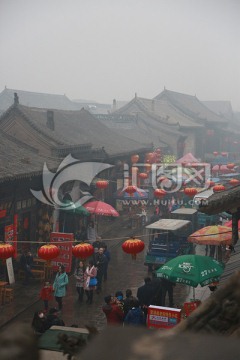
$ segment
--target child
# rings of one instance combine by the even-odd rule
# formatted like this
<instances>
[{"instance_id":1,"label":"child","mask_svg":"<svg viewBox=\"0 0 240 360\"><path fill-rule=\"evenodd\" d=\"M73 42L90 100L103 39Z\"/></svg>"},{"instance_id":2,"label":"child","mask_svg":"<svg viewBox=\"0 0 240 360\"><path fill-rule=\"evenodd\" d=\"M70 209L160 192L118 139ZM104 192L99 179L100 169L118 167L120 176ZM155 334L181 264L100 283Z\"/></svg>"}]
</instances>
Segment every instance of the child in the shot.
<instances>
[{"instance_id":1,"label":"child","mask_svg":"<svg viewBox=\"0 0 240 360\"><path fill-rule=\"evenodd\" d=\"M40 294L40 298L43 300L44 304L44 308L47 313L48 307L48 303L50 299L51 301L53 297L52 295L53 289L52 284L51 286L49 282L45 282L45 284L43 288L41 289Z\"/></svg>"}]
</instances>

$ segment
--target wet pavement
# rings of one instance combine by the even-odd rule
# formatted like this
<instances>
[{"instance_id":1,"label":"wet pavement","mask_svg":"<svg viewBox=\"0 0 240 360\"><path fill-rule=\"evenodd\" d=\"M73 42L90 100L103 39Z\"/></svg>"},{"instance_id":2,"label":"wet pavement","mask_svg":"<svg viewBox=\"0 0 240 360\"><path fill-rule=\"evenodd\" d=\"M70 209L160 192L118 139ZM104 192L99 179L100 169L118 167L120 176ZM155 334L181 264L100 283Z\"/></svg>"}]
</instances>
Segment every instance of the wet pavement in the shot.
<instances>
[{"instance_id":1,"label":"wet pavement","mask_svg":"<svg viewBox=\"0 0 240 360\"><path fill-rule=\"evenodd\" d=\"M129 229L126 224L121 218L111 219L104 218L100 221L98 232L107 244L111 254L111 260L109 264L108 276L108 280L103 283L101 294L94 293L93 305L86 304L86 297L83 303L79 303L75 285L74 277L70 276L67 294L63 302L62 318L67 326L76 325L83 327L87 324L94 325L100 332L106 325L106 320L101 308L104 302L104 295L113 294L118 290L124 291L129 287L132 291L134 296L136 296L137 288L142 285L144 277L148 276L148 270L144 263L145 252L148 246L145 246L145 251L137 255L137 260L132 260L131 256L123 252L121 246L122 242L133 235L140 238L147 243L146 237L144 237L144 229ZM31 324L34 311L43 309L43 305L41 300L39 300L39 295L41 284L39 281L33 280L29 286L24 286L18 281L14 286L14 300L12 303L0 306L0 330L17 323ZM174 289L174 302L177 307L182 307L183 303L192 297L192 289L178 283ZM203 288L196 289L196 298L202 300L209 295L207 286L203 292ZM52 300L49 307L56 307L55 300ZM165 305L168 306L168 300Z\"/></svg>"}]
</instances>

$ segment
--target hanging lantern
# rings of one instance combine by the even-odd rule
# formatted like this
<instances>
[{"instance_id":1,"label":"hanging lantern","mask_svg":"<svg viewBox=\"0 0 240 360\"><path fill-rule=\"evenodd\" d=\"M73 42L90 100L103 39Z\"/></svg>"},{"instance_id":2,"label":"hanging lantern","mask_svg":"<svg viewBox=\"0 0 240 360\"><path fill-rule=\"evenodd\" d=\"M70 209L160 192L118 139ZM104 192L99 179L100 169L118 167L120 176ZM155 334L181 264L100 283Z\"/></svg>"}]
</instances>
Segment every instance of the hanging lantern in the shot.
<instances>
[{"instance_id":1,"label":"hanging lantern","mask_svg":"<svg viewBox=\"0 0 240 360\"><path fill-rule=\"evenodd\" d=\"M240 182L238 179L231 179L230 181L229 179L229 184L230 184L234 186L239 184Z\"/></svg>"},{"instance_id":2,"label":"hanging lantern","mask_svg":"<svg viewBox=\"0 0 240 360\"><path fill-rule=\"evenodd\" d=\"M158 154L161 154L161 150L162 149L158 148L154 151Z\"/></svg>"},{"instance_id":3,"label":"hanging lantern","mask_svg":"<svg viewBox=\"0 0 240 360\"><path fill-rule=\"evenodd\" d=\"M148 174L146 173L141 173L137 176L140 176L138 177L144 180L148 178Z\"/></svg>"},{"instance_id":4,"label":"hanging lantern","mask_svg":"<svg viewBox=\"0 0 240 360\"><path fill-rule=\"evenodd\" d=\"M59 248L56 245L52 244L48 244L41 246L38 250L38 257L43 259L47 261L51 261L52 260L58 256L60 252Z\"/></svg>"},{"instance_id":5,"label":"hanging lantern","mask_svg":"<svg viewBox=\"0 0 240 360\"><path fill-rule=\"evenodd\" d=\"M225 186L224 186L220 184L217 185L216 184L213 188L213 191L216 192L220 192L225 190Z\"/></svg>"},{"instance_id":6,"label":"hanging lantern","mask_svg":"<svg viewBox=\"0 0 240 360\"><path fill-rule=\"evenodd\" d=\"M0 243L0 259L5 260L13 256L15 252L15 250L13 246L9 244L5 243Z\"/></svg>"},{"instance_id":7,"label":"hanging lantern","mask_svg":"<svg viewBox=\"0 0 240 360\"><path fill-rule=\"evenodd\" d=\"M136 155L132 155L131 158L131 162L133 163L137 163L139 159L139 155L135 154Z\"/></svg>"},{"instance_id":8,"label":"hanging lantern","mask_svg":"<svg viewBox=\"0 0 240 360\"><path fill-rule=\"evenodd\" d=\"M109 184L110 183L106 180L98 180L96 183L96 187L99 189L103 190L107 188Z\"/></svg>"},{"instance_id":9,"label":"hanging lantern","mask_svg":"<svg viewBox=\"0 0 240 360\"><path fill-rule=\"evenodd\" d=\"M206 183L207 186L209 187L213 187L215 184L215 182L211 180L207 180Z\"/></svg>"},{"instance_id":10,"label":"hanging lantern","mask_svg":"<svg viewBox=\"0 0 240 360\"><path fill-rule=\"evenodd\" d=\"M81 259L85 259L89 257L94 254L94 248L91 244L87 243L82 243L73 247L72 252L74 256Z\"/></svg>"},{"instance_id":11,"label":"hanging lantern","mask_svg":"<svg viewBox=\"0 0 240 360\"><path fill-rule=\"evenodd\" d=\"M187 187L184 189L184 193L189 196L195 196L197 193L198 192L196 188L190 188L188 187L187 189Z\"/></svg>"},{"instance_id":12,"label":"hanging lantern","mask_svg":"<svg viewBox=\"0 0 240 360\"><path fill-rule=\"evenodd\" d=\"M227 152L223 152L220 154L224 157L227 157L228 153Z\"/></svg>"},{"instance_id":13,"label":"hanging lantern","mask_svg":"<svg viewBox=\"0 0 240 360\"><path fill-rule=\"evenodd\" d=\"M126 191L130 196L134 196L132 195L137 191L137 187L132 185L130 185L125 189L125 193Z\"/></svg>"},{"instance_id":14,"label":"hanging lantern","mask_svg":"<svg viewBox=\"0 0 240 360\"><path fill-rule=\"evenodd\" d=\"M214 151L213 154L214 156L218 156L218 152L216 151Z\"/></svg>"},{"instance_id":15,"label":"hanging lantern","mask_svg":"<svg viewBox=\"0 0 240 360\"><path fill-rule=\"evenodd\" d=\"M161 198L165 196L166 195L166 191L162 189L155 189L154 192L154 196L158 198Z\"/></svg>"},{"instance_id":16,"label":"hanging lantern","mask_svg":"<svg viewBox=\"0 0 240 360\"><path fill-rule=\"evenodd\" d=\"M129 254L131 254L133 260L136 260L136 254L144 250L145 245L143 241L139 239L136 239L133 237L125 241L122 245L122 247L123 251Z\"/></svg>"},{"instance_id":17,"label":"hanging lantern","mask_svg":"<svg viewBox=\"0 0 240 360\"><path fill-rule=\"evenodd\" d=\"M235 165L234 163L228 163L227 166L227 168L231 170L234 169Z\"/></svg>"}]
</instances>

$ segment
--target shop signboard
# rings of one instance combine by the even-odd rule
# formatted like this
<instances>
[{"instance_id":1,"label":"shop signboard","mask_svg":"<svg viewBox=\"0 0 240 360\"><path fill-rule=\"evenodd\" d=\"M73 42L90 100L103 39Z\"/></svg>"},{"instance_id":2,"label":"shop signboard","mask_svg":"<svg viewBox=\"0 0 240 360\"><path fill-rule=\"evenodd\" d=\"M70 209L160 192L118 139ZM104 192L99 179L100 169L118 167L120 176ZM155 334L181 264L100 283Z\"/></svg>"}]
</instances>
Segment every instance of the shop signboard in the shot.
<instances>
[{"instance_id":1,"label":"shop signboard","mask_svg":"<svg viewBox=\"0 0 240 360\"><path fill-rule=\"evenodd\" d=\"M60 252L59 256L53 260L51 262L53 270L57 272L59 265L63 265L65 268L66 272L70 272L71 271L72 259L72 248L74 237L73 233L68 233L52 232L50 235L50 242L51 242L59 248Z\"/></svg>"},{"instance_id":2,"label":"shop signboard","mask_svg":"<svg viewBox=\"0 0 240 360\"><path fill-rule=\"evenodd\" d=\"M14 228L14 224L10 224L12 225L6 225L4 229L4 239L6 243L11 244L14 248L15 251L13 257L16 258L17 256L17 243Z\"/></svg>"},{"instance_id":3,"label":"shop signboard","mask_svg":"<svg viewBox=\"0 0 240 360\"><path fill-rule=\"evenodd\" d=\"M149 329L158 328L162 328L169 329L177 325L181 320L181 309L151 305L150 305L148 309L147 320L147 326Z\"/></svg>"}]
</instances>

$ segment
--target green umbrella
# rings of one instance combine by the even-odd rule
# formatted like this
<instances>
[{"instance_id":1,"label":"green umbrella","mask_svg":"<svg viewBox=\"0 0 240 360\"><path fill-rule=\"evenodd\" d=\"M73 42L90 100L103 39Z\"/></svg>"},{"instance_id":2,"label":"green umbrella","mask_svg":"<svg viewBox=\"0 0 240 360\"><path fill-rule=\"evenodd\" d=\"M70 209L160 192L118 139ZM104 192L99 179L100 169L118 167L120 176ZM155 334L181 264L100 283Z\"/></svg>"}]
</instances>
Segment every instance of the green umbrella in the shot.
<instances>
[{"instance_id":1,"label":"green umbrella","mask_svg":"<svg viewBox=\"0 0 240 360\"><path fill-rule=\"evenodd\" d=\"M168 261L156 271L156 276L159 277L164 278L174 283L179 283L191 286L195 288L199 285L205 286L213 282L218 282L221 275L224 269L224 265L218 261L212 258L207 256L195 255L182 255Z\"/></svg>"},{"instance_id":2,"label":"green umbrella","mask_svg":"<svg viewBox=\"0 0 240 360\"><path fill-rule=\"evenodd\" d=\"M80 215L89 216L90 214L88 210L84 207L83 206L79 206L77 207L74 202L67 200L66 201L65 199L64 204L66 204L66 208L62 207L61 210L68 211L70 213L78 214Z\"/></svg>"}]
</instances>

